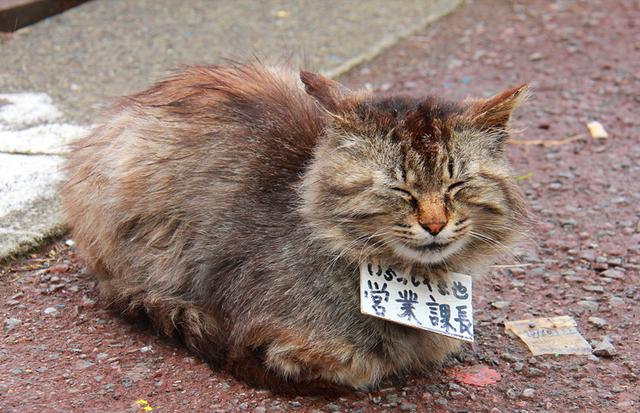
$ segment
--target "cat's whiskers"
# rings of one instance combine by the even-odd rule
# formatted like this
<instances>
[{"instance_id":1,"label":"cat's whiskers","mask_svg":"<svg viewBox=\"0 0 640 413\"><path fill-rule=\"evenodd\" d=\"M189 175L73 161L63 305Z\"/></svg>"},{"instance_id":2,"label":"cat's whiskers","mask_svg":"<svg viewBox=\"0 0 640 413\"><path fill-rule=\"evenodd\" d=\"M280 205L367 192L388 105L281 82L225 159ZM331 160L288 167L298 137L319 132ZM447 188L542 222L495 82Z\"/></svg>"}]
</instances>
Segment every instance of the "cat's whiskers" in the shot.
<instances>
[{"instance_id":1,"label":"cat's whiskers","mask_svg":"<svg viewBox=\"0 0 640 413\"><path fill-rule=\"evenodd\" d=\"M348 243L339 253L339 254L335 256L331 263L328 267L328 272L332 271L339 260L348 253L356 247L358 243L364 240L367 240L371 237L367 235L365 235L356 238Z\"/></svg>"},{"instance_id":2,"label":"cat's whiskers","mask_svg":"<svg viewBox=\"0 0 640 413\"><path fill-rule=\"evenodd\" d=\"M483 234L473 231L470 230L468 233L472 236L489 244L494 246L503 248L508 251L508 247L501 242L489 236L490 235Z\"/></svg>"},{"instance_id":3,"label":"cat's whiskers","mask_svg":"<svg viewBox=\"0 0 640 413\"><path fill-rule=\"evenodd\" d=\"M508 224L483 224L478 226L483 229L487 229L491 231L506 232L512 233L519 237L521 237L526 240L531 242L535 242L536 240L531 232L520 227Z\"/></svg>"},{"instance_id":4,"label":"cat's whiskers","mask_svg":"<svg viewBox=\"0 0 640 413\"><path fill-rule=\"evenodd\" d=\"M362 259L362 256L366 257L364 258L374 256L378 254L378 252L392 244L393 240L394 239L390 239L380 238L382 239L371 245L371 250L369 251L364 250L361 252L360 259Z\"/></svg>"},{"instance_id":5,"label":"cat's whiskers","mask_svg":"<svg viewBox=\"0 0 640 413\"><path fill-rule=\"evenodd\" d=\"M386 229L381 229L377 231L370 235L364 235L356 238L349 242L346 247L343 248L337 256L332 259L331 263L328 267L327 271L330 272L332 271L339 260L346 255L355 250L359 249L360 253L357 260L358 262L362 262L362 256L367 247L367 245L373 238L378 237L383 237L389 234L389 231ZM377 245L377 243L381 240L377 240L373 245ZM360 244L363 240L365 242L361 247Z\"/></svg>"},{"instance_id":6,"label":"cat's whiskers","mask_svg":"<svg viewBox=\"0 0 640 413\"><path fill-rule=\"evenodd\" d=\"M424 237L419 236L418 234L412 233L413 236L408 236L403 233L398 233L394 232L394 235L398 237L399 238L414 241L419 241L423 239Z\"/></svg>"},{"instance_id":7,"label":"cat's whiskers","mask_svg":"<svg viewBox=\"0 0 640 413\"><path fill-rule=\"evenodd\" d=\"M486 244L491 247L499 253L502 254L506 254L520 263L520 259L515 255L513 253L512 249L500 242L486 235L478 233L474 231L468 231L469 235L474 238Z\"/></svg>"},{"instance_id":8,"label":"cat's whiskers","mask_svg":"<svg viewBox=\"0 0 640 413\"><path fill-rule=\"evenodd\" d=\"M377 251L381 248L391 242L384 237L391 235L391 232L387 230L384 231L376 235L381 238L369 247L376 251ZM364 254L365 259L366 258L373 253L367 251L367 247L366 242L359 255L359 261L361 262ZM376 248L380 243L380 248ZM367 242L371 239L370 238Z\"/></svg>"}]
</instances>

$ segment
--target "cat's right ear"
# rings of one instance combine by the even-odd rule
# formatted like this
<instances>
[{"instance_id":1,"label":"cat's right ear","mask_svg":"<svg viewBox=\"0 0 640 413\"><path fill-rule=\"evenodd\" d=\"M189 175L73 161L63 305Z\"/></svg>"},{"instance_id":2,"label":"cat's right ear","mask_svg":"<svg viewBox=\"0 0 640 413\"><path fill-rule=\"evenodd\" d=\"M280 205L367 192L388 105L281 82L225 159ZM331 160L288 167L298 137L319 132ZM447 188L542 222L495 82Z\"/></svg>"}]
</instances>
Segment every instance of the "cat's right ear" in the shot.
<instances>
[{"instance_id":1,"label":"cat's right ear","mask_svg":"<svg viewBox=\"0 0 640 413\"><path fill-rule=\"evenodd\" d=\"M469 105L465 112L465 116L474 126L484 129L505 130L511 117L512 112L525 101L530 95L527 83L522 85L508 89L488 99L484 100L480 99L469 102Z\"/></svg>"},{"instance_id":2,"label":"cat's right ear","mask_svg":"<svg viewBox=\"0 0 640 413\"><path fill-rule=\"evenodd\" d=\"M346 88L337 82L326 78L322 75L302 70L300 72L300 78L305 87L306 92L313 97L326 109L330 112L334 113L336 112L340 102L348 92Z\"/></svg>"}]
</instances>

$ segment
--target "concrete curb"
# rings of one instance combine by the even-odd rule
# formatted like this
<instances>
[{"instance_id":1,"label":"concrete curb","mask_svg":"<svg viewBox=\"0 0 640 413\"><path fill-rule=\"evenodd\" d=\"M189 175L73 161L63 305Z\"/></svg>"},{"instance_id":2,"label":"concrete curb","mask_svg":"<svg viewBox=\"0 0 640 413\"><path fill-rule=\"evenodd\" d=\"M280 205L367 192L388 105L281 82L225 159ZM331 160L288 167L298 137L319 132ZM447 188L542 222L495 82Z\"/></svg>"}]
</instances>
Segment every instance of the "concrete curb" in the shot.
<instances>
[{"instance_id":1,"label":"concrete curb","mask_svg":"<svg viewBox=\"0 0 640 413\"><path fill-rule=\"evenodd\" d=\"M455 0L451 2L450 7L442 10L438 13L432 15L423 21L391 36L386 36L379 42L371 46L369 50L353 57L335 68L327 70L320 70L322 74L330 78L336 78L363 64L372 60L381 53L401 40L408 37L425 28L429 25L437 20L450 14L462 4L465 0Z\"/></svg>"}]
</instances>

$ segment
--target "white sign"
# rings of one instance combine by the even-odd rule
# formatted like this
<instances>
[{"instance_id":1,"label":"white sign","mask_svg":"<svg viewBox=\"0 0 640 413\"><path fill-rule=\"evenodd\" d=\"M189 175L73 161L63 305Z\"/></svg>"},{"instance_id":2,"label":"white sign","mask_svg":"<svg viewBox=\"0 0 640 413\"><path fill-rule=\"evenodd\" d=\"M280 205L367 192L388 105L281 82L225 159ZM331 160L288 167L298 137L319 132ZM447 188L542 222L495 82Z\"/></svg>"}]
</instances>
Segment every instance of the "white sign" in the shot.
<instances>
[{"instance_id":1,"label":"white sign","mask_svg":"<svg viewBox=\"0 0 640 413\"><path fill-rule=\"evenodd\" d=\"M392 267L366 261L360 268L360 300L362 313L412 327L429 331L467 341L474 342L472 300L472 276L460 273L447 273L444 277L436 276L431 277L427 274L409 274Z\"/></svg>"}]
</instances>

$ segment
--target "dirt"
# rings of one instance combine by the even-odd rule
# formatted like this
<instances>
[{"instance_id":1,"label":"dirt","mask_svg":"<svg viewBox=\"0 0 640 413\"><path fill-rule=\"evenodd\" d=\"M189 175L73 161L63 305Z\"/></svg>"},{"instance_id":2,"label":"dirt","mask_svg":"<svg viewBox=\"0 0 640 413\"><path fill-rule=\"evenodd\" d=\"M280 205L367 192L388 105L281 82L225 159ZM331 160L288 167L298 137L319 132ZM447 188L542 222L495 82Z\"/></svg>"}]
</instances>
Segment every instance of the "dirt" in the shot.
<instances>
[{"instance_id":1,"label":"dirt","mask_svg":"<svg viewBox=\"0 0 640 413\"><path fill-rule=\"evenodd\" d=\"M508 150L535 218L526 240L513 257L506 257L475 288L476 343L457 359L431 373L384 383L381 390L367 394L358 391L340 398L314 397L282 397L241 384L224 372L215 371L170 340L160 338L140 326L131 325L105 310L97 301L95 285L71 247L62 240L1 270L0 309L4 328L0 353L0 412L111 412L316 411L367 412L372 411L511 412L628 412L640 410L639 362L640 300L640 157L638 108L640 101L640 7L636 1L474 1L422 32L408 38L341 80L353 87L366 86L382 92L435 93L458 97L485 95L528 81L535 96L515 117L516 140L556 141L578 136L574 140L550 146L510 144ZM554 315L571 315L588 342L610 338L615 354L576 356L532 356L519 340L505 333L503 321ZM456 382L455 368L499 372L499 381L479 387ZM610 137L595 141L587 132L586 123L595 119L603 124Z\"/></svg>"}]
</instances>

